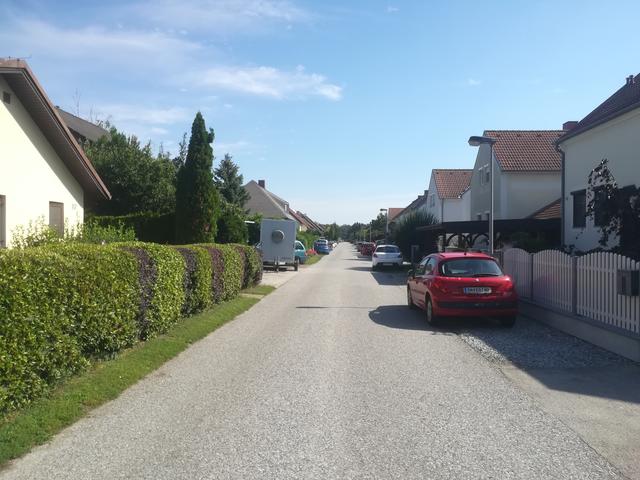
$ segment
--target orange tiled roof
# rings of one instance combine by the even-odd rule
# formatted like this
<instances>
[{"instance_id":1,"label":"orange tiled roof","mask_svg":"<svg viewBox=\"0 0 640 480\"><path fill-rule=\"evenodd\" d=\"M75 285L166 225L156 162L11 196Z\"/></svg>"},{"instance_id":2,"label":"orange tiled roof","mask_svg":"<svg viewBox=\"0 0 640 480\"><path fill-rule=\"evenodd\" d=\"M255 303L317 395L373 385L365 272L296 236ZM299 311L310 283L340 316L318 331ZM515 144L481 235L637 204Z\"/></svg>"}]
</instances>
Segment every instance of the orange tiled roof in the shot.
<instances>
[{"instance_id":1,"label":"orange tiled roof","mask_svg":"<svg viewBox=\"0 0 640 480\"><path fill-rule=\"evenodd\" d=\"M561 218L561 198L554 201L538 210L529 216L529 218L539 219L544 220L544 219Z\"/></svg>"},{"instance_id":2,"label":"orange tiled roof","mask_svg":"<svg viewBox=\"0 0 640 480\"><path fill-rule=\"evenodd\" d=\"M496 139L494 147L495 155L502 171L561 171L561 159L560 154L555 148L555 142L566 132L562 130L486 130L483 135Z\"/></svg>"},{"instance_id":3,"label":"orange tiled roof","mask_svg":"<svg viewBox=\"0 0 640 480\"><path fill-rule=\"evenodd\" d=\"M435 178L437 193L440 198L448 199L457 198L469 187L473 171L470 169L434 169L433 174Z\"/></svg>"}]
</instances>

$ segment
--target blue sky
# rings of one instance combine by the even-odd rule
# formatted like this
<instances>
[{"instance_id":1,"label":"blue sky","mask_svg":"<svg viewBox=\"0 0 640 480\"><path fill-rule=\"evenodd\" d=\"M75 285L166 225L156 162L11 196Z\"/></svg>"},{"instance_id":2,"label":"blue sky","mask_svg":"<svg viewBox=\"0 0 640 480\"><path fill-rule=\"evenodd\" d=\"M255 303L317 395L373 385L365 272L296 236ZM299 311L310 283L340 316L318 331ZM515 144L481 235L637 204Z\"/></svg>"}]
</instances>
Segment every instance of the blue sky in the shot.
<instances>
[{"instance_id":1,"label":"blue sky","mask_svg":"<svg viewBox=\"0 0 640 480\"><path fill-rule=\"evenodd\" d=\"M421 1L187 0L80 2L21 0L0 3L0 56L26 57L54 103L73 112L78 104L82 116L111 120L117 127L174 153L183 132L188 131L196 111L200 110L216 133L215 154L232 153L246 179L266 179L268 188L318 221L345 223L370 220L380 208L405 206L426 188L431 168L471 168L476 152L465 141L486 129L556 129L566 120L579 120L624 83L625 76L640 72L636 33L640 4L630 1Z\"/></svg>"}]
</instances>

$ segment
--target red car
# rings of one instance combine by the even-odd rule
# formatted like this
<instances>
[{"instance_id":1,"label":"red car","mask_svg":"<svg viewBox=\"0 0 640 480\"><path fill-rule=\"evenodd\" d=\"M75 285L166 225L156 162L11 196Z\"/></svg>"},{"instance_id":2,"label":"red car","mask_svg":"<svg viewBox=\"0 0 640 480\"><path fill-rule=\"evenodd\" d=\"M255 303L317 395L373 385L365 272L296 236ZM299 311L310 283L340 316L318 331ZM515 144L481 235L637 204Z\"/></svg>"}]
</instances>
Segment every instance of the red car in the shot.
<instances>
[{"instance_id":1,"label":"red car","mask_svg":"<svg viewBox=\"0 0 640 480\"><path fill-rule=\"evenodd\" d=\"M364 242L366 243L363 243L360 251L361 255L366 256L372 256L376 246L374 243L368 242Z\"/></svg>"},{"instance_id":2,"label":"red car","mask_svg":"<svg viewBox=\"0 0 640 480\"><path fill-rule=\"evenodd\" d=\"M450 252L452 253L434 253L424 258L413 272L411 270L407 283L407 301L410 308L418 307L426 311L426 322L433 325L443 318L476 316L485 317L497 317L503 326L512 327L516 322L518 297L512 279L504 273L494 258L483 253Z\"/></svg>"}]
</instances>

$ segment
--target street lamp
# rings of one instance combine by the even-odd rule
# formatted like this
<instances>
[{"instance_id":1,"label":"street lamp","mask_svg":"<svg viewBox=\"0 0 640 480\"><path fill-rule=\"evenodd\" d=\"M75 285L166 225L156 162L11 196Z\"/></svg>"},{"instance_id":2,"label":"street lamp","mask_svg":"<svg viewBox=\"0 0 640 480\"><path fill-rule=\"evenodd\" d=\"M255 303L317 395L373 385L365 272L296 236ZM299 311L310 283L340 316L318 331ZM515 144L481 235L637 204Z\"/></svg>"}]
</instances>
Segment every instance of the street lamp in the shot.
<instances>
[{"instance_id":1,"label":"street lamp","mask_svg":"<svg viewBox=\"0 0 640 480\"><path fill-rule=\"evenodd\" d=\"M384 240L386 244L388 241L387 236L388 238L388 225L389 221L388 216L388 209L384 208L382 208L381 207L380 212L386 212L386 217L385 234L385 238Z\"/></svg>"},{"instance_id":2,"label":"street lamp","mask_svg":"<svg viewBox=\"0 0 640 480\"><path fill-rule=\"evenodd\" d=\"M493 151L493 145L497 142L494 138L483 136L471 136L468 141L469 145L474 147L478 147L484 144L488 144L490 147L490 160L489 164L490 168L490 204L489 227L489 251L490 255L494 256L494 184Z\"/></svg>"}]
</instances>

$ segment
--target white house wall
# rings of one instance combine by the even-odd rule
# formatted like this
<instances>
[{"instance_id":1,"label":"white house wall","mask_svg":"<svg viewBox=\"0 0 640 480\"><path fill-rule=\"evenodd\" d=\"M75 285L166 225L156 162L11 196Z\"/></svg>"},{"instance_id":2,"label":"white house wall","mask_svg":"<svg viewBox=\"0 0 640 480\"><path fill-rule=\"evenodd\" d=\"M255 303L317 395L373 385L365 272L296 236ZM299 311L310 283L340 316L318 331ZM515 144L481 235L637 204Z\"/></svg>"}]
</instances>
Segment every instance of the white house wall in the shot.
<instances>
[{"instance_id":1,"label":"white house wall","mask_svg":"<svg viewBox=\"0 0 640 480\"><path fill-rule=\"evenodd\" d=\"M59 202L63 204L65 220L70 227L83 221L83 190L59 157L3 78L0 75L0 89L11 94L10 105L0 101L0 195L5 196L6 224L6 232L7 242L10 246L12 234L18 225L26 225L31 221L35 221L41 216L48 225L49 219L49 202Z\"/></svg>"},{"instance_id":2,"label":"white house wall","mask_svg":"<svg viewBox=\"0 0 640 480\"><path fill-rule=\"evenodd\" d=\"M484 144L479 146L473 171L471 181L470 210L470 220L477 220L479 214L483 220L487 218L487 214L490 210L490 183L483 183L480 175L484 175L484 168L489 167L490 146ZM501 195L501 178L499 166L494 157L494 168L495 182L494 186L495 214L496 219L502 218L501 205L500 199Z\"/></svg>"},{"instance_id":3,"label":"white house wall","mask_svg":"<svg viewBox=\"0 0 640 480\"><path fill-rule=\"evenodd\" d=\"M513 219L526 218L536 211L555 201L561 197L561 172L502 172L501 177L501 190L500 201L501 219Z\"/></svg>"},{"instance_id":4,"label":"white house wall","mask_svg":"<svg viewBox=\"0 0 640 480\"><path fill-rule=\"evenodd\" d=\"M573 228L573 200L571 192L586 189L589 174L600 162L604 158L608 158L610 169L620 187L631 185L640 185L640 150L637 145L640 134L640 109L635 110L577 136L569 139L560 145L565 154L565 182L564 213L565 243L584 251L599 247L600 231L593 224L592 219L586 219L586 229ZM612 239L611 245L617 244L618 239Z\"/></svg>"},{"instance_id":5,"label":"white house wall","mask_svg":"<svg viewBox=\"0 0 640 480\"><path fill-rule=\"evenodd\" d=\"M432 214L437 218L439 222L443 221L442 216L442 202L437 193L436 183L435 181L435 177L432 173L431 177L428 190L428 196L425 205L424 209L428 212ZM433 199L433 205L431 204Z\"/></svg>"}]
</instances>

